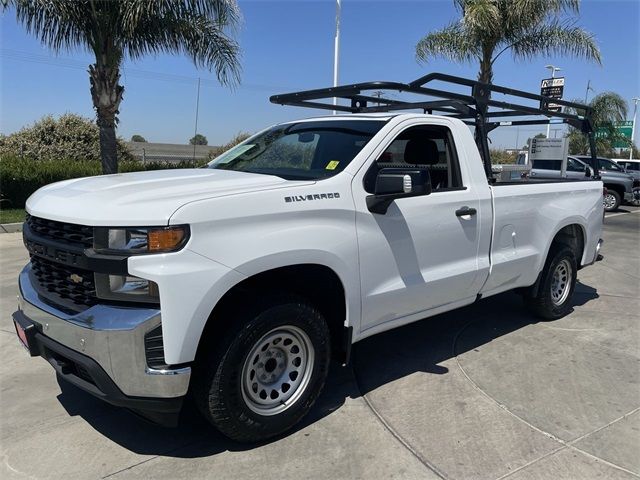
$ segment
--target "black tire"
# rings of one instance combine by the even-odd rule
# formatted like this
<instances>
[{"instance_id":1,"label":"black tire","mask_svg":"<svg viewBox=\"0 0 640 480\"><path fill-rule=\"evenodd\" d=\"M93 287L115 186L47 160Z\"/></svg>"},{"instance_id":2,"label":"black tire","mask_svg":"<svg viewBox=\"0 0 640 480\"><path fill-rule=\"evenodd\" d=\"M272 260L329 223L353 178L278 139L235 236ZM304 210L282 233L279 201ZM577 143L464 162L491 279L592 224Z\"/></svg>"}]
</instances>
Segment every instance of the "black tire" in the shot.
<instances>
[{"instance_id":1,"label":"black tire","mask_svg":"<svg viewBox=\"0 0 640 480\"><path fill-rule=\"evenodd\" d=\"M289 429L299 422L311 408L322 390L327 376L331 354L330 336L326 321L317 309L302 299L289 296L258 301L253 308L247 309L230 320L235 327L230 329L220 343L198 359L194 374L193 393L196 405L208 421L223 434L233 440L241 442L258 442L275 436ZM285 408L282 412L264 415L255 411L256 405L250 398L250 394L243 386L243 381L247 381L246 371L253 370L254 380L263 376L256 372L256 361L248 358L249 353L271 355L272 348L288 359L282 363L289 366L296 360L291 353L284 350L284 341L277 346L274 339L267 350L262 349L256 350L266 339L288 329L294 333L302 331L312 346L312 362L307 361L307 367L299 377L306 379L301 381L290 405L276 408ZM293 373L283 370L279 377L283 382L284 375ZM283 386L275 395L285 391ZM264 366L262 372L268 372Z\"/></svg>"},{"instance_id":2,"label":"black tire","mask_svg":"<svg viewBox=\"0 0 640 480\"><path fill-rule=\"evenodd\" d=\"M612 189L607 189L607 195L603 198L604 210L607 212L612 212L618 210L621 203L621 198L620 194L616 191ZM611 196L608 202L607 196Z\"/></svg>"},{"instance_id":3,"label":"black tire","mask_svg":"<svg viewBox=\"0 0 640 480\"><path fill-rule=\"evenodd\" d=\"M547 320L554 320L562 317L572 311L571 302L576 283L577 273L577 264L574 251L566 245L553 246L545 263L537 294L533 296L529 294L525 295L525 302L530 309L538 316ZM570 270L566 276L567 286L568 290L554 300L554 296L551 285L562 285L562 280L554 284L554 274L561 264Z\"/></svg>"}]
</instances>

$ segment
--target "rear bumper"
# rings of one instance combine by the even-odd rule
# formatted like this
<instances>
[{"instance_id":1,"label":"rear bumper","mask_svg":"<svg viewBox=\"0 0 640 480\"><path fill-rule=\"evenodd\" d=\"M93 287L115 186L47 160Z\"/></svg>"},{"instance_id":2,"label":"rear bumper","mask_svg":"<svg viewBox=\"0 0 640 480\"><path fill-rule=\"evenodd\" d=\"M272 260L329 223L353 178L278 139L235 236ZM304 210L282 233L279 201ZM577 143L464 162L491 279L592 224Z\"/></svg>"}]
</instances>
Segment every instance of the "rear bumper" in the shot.
<instances>
[{"instance_id":1,"label":"rear bumper","mask_svg":"<svg viewBox=\"0 0 640 480\"><path fill-rule=\"evenodd\" d=\"M131 409L156 422L166 424L174 424L189 386L191 368L187 366L171 367L164 369L154 369L147 366L144 342L144 335L161 324L160 310L156 309L97 305L75 315L69 315L42 301L31 284L28 265L21 273L19 278L20 292L18 299L18 309L13 315L14 320L29 331L33 345L30 354L44 357L62 378L93 395L111 404Z\"/></svg>"}]
</instances>

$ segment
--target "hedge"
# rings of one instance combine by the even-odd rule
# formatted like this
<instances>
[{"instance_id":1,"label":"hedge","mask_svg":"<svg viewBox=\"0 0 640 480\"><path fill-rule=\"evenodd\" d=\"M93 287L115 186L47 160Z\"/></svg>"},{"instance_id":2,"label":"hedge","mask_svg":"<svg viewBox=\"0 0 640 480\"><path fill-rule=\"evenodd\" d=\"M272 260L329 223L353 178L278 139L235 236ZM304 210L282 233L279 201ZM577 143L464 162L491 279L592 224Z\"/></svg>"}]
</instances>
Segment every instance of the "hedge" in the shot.
<instances>
[{"instance_id":1,"label":"hedge","mask_svg":"<svg viewBox=\"0 0 640 480\"><path fill-rule=\"evenodd\" d=\"M28 158L22 158L15 156L1 156L0 161L0 186L1 208L23 208L28 197L42 186L55 182L74 178L101 175L101 166L99 161L88 161L70 159L48 160L36 160ZM175 164L169 164L161 162L143 162L127 160L119 162L119 169L120 173L136 171L155 170L171 168L194 168L202 166L203 162L195 162L187 161Z\"/></svg>"}]
</instances>

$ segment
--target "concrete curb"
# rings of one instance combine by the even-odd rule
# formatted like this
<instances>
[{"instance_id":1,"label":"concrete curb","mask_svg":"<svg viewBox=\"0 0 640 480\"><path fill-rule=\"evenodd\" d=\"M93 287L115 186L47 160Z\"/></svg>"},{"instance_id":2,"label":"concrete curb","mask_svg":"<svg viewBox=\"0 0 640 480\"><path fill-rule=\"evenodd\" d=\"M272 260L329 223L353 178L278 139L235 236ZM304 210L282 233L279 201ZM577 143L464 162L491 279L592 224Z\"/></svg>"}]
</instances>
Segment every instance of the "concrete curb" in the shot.
<instances>
[{"instance_id":1,"label":"concrete curb","mask_svg":"<svg viewBox=\"0 0 640 480\"><path fill-rule=\"evenodd\" d=\"M22 230L23 223L21 222L19 223L0 224L0 234L3 233L12 233L21 232Z\"/></svg>"}]
</instances>

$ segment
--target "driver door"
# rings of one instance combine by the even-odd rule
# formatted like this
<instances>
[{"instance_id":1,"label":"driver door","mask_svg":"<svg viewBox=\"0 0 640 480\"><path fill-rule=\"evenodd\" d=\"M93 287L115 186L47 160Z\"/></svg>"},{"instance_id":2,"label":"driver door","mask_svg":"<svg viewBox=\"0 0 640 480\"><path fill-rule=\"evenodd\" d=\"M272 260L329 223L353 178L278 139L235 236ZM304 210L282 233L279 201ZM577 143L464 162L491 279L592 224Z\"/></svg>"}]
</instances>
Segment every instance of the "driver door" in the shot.
<instances>
[{"instance_id":1,"label":"driver door","mask_svg":"<svg viewBox=\"0 0 640 480\"><path fill-rule=\"evenodd\" d=\"M359 252L362 299L362 331L384 329L383 324L412 321L434 309L473 302L488 273L489 259L490 212L486 217L482 213L491 211L490 198L480 198L469 182L468 172L460 166L451 130L445 126L434 126L431 119L429 125L414 125L400 130L389 142L367 172L362 183L354 180L353 187L357 213L356 222ZM377 174L376 166L378 162L389 164L427 165L431 174L432 194L396 199L384 214L373 214L366 207L366 197L372 193L372 180ZM462 216L457 213L464 207L475 209L475 214ZM486 244L479 250L483 235Z\"/></svg>"}]
</instances>

